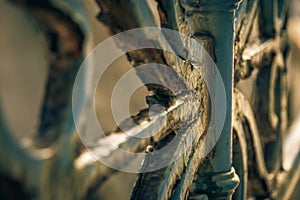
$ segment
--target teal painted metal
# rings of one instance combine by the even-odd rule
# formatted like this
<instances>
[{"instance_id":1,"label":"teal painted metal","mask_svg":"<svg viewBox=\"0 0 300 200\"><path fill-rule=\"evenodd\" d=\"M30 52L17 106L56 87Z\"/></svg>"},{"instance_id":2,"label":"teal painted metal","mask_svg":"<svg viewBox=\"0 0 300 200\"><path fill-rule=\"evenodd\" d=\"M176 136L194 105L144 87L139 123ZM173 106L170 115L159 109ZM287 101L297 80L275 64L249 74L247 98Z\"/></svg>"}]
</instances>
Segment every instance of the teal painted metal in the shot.
<instances>
[{"instance_id":1,"label":"teal painted metal","mask_svg":"<svg viewBox=\"0 0 300 200\"><path fill-rule=\"evenodd\" d=\"M206 48L215 60L224 80L227 97L227 113L225 126L216 147L205 160L195 159L194 154L182 161L191 165L171 165L162 170L152 173L140 174L131 199L139 199L145 197L149 199L244 199L248 197L286 199L290 197L300 176L300 152L288 163L283 166L282 148L286 140L287 122L286 104L287 99L286 80L286 68L282 64L281 57L285 58L288 47L285 35L285 23L288 1L228 0L174 0L170 1L158 0L160 23L158 24L146 1L124 0L96 0L102 8L102 14L98 17L108 25L113 34L132 28L144 26L163 26L177 30L197 39L200 45ZM1 172L22 181L28 191L38 191L34 197L48 199L80 199L89 197L109 177L116 171L96 162L82 149L73 128L72 123L68 123L71 117L68 108L65 108L58 123L56 118L52 125L56 131L55 137L45 131L40 131L40 138L46 140L44 144L29 150L18 145L11 136L4 119L0 118L1 141L6 141L0 147ZM196 127L194 122L185 127L187 131L199 131L202 135L205 131L206 118L209 114L207 93L200 79L191 78L192 67L184 61L155 51L128 54L134 65L144 62L171 62L176 71L187 77L187 81L199 95L199 100L203 105L203 123ZM168 122L158 136L151 138L152 142L163 144L168 136L175 133L167 132L180 121L183 111L185 118L193 117L193 102L187 95L170 103L167 115ZM254 68L259 70L258 79L261 85L256 88L258 105L253 111L251 102L233 85L250 76ZM149 104L160 102L168 103L170 98L160 89L148 87L156 93L148 99ZM151 149L147 143L152 145L150 139L138 140L135 146L129 146L130 150ZM251 37L254 20L258 16L260 32L256 37L260 42L252 44ZM148 124L149 120L142 111L135 119ZM43 17L39 17L36 6L31 10L38 21L45 22ZM78 65L74 65L70 74L74 76ZM268 160L268 149L272 149L272 159ZM44 112L49 114L46 97ZM198 153L201 140L193 150ZM68 18L73 26L78 28L77 23ZM63 187L70 182L75 183L69 188ZM55 94L48 94L49 99L56 98ZM76 58L80 61L82 52L80 51ZM271 138L276 140L271 143L264 142ZM123 136L121 131L112 134ZM47 12L49 17L57 12ZM95 146L95 151L105 147ZM52 60L54 64L61 64L56 60ZM280 87L280 93L273 92ZM252 168L248 175L248 165ZM278 24L280 17L285 18ZM274 76L278 72L279 80ZM73 9L79 9L82 14L80 6ZM265 91L269 92L266 99ZM271 57L274 53L276 58ZM270 61L266 63L265 58Z\"/></svg>"},{"instance_id":2,"label":"teal painted metal","mask_svg":"<svg viewBox=\"0 0 300 200\"><path fill-rule=\"evenodd\" d=\"M234 62L233 64L234 51L233 47L234 41L234 19L235 11L241 1L202 1L201 2L185 0L187 1L183 1L183 5L186 10L186 17L189 22L189 31L198 34L207 34L214 38L214 49L215 61L222 75L226 90L227 100L227 113L224 127L222 133L218 142L212 159L203 163L200 167L198 174L199 178L198 177L199 182L195 184L195 193L203 193L207 194L209 199L231 199L233 193L239 182L239 180L232 167L232 118L233 80ZM219 94L212 94L217 96Z\"/></svg>"}]
</instances>

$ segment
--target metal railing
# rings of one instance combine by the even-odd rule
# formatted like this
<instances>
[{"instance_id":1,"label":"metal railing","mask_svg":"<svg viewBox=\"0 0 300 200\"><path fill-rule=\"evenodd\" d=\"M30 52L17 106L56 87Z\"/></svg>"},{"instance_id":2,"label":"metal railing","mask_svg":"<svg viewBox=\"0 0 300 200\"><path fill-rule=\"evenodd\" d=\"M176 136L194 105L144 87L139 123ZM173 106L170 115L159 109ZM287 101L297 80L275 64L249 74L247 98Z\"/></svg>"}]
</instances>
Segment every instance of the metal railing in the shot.
<instances>
[{"instance_id":1,"label":"metal railing","mask_svg":"<svg viewBox=\"0 0 300 200\"><path fill-rule=\"evenodd\" d=\"M262 198L289 199L292 195L299 179L300 169L297 127L299 123L295 121L292 129L288 120L288 93L286 60L289 47L287 40L286 28L289 2L273 0L262 1L254 0L243 1L237 0L224 1L220 0L177 0L171 1L157 0L157 6L160 22L157 21L147 1L138 1L96 0L101 9L99 20L107 26L113 35L127 30L142 27L158 27L172 29L191 37L198 44L193 46L184 46L191 54L199 48L206 50L217 66L223 81L226 97L223 104L226 109L223 128L215 146L206 152L209 145L205 139L209 129L216 131L210 124L211 116L216 116L220 113L218 105L212 103L212 99L220 100L217 88L212 93L208 88L210 84L216 84L215 75L210 77L209 84L204 79L204 75L195 70L195 63L175 54L183 46L170 46L175 53L171 54L162 50L165 43L155 43L155 34L148 32L141 33L156 48L140 49L125 53L134 67L152 63L166 65L183 78L190 89L186 90L175 81L179 89L172 93L156 84L145 84L153 94L147 98L148 108L124 121L116 131L95 139L88 145L77 131L73 119L73 114L81 117L80 126L85 126L90 119L84 104L79 104L72 108L72 94L75 78L84 57L83 47L87 29L77 21L75 15L67 14L64 5L58 2L16 1L31 13L47 42L47 52L50 59L48 79L37 131L37 137L25 145L14 139L2 115L0 119L0 160L1 174L19 181L30 198L47 199L82 199L91 198L95 192L119 168L112 168L98 161L105 160L110 163L121 163L123 169L131 170L133 164L140 163L139 167L141 172L132 192L132 199L246 199L252 197ZM151 167L160 165L161 159L157 159L155 152L167 145L179 135L180 139L172 149L172 155L182 155L165 167L146 171ZM249 101L238 87L240 82L252 76L256 74L256 82L253 101ZM176 80L165 76L166 72L164 68L150 74L141 70L136 72L144 83L149 83L150 79L165 82ZM80 90L89 103L93 102L92 88L82 80ZM119 149L135 153L145 153L140 161L135 157L126 157ZM293 156L287 158L286 152L292 148L286 145L288 140L295 141ZM152 110L151 105L163 104L164 110ZM115 40L121 49L127 41ZM93 79L88 68L84 78ZM115 141L113 145L108 145L107 141ZM80 9L79 14L85 17Z\"/></svg>"}]
</instances>

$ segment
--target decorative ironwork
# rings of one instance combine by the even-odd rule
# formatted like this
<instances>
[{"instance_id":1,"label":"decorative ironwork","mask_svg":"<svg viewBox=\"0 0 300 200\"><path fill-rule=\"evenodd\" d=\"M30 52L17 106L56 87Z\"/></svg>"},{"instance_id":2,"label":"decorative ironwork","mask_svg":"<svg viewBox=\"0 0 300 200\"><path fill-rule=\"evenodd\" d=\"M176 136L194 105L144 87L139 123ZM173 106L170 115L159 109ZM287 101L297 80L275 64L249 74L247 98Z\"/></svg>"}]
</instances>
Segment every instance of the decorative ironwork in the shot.
<instances>
[{"instance_id":1,"label":"decorative ironwork","mask_svg":"<svg viewBox=\"0 0 300 200\"><path fill-rule=\"evenodd\" d=\"M123 122L127 129L134 135L149 133L154 136L147 138L132 138L120 130L107 135L106 138L122 138L117 146L133 152L152 152L162 147L176 135L174 128L183 120L185 133L197 135L195 141L184 156L165 168L152 172L140 174L132 193L131 199L245 199L250 197L282 199L290 198L300 175L300 160L299 151L296 157L290 161L288 170L283 165L283 152L288 126L288 117L287 106L288 102L286 57L288 49L286 27L289 1L269 0L265 1L251 0L212 1L206 0L157 0L157 8L160 19L159 25L146 1L126 0L96 0L101 9L98 19L108 26L113 35L132 28L156 26L177 30L195 39L207 50L218 66L225 84L227 109L225 123L221 136L216 146L205 159L200 156L210 114L210 95L204 82L200 74L193 69L193 64L189 61L156 49L144 49L131 52L126 55L134 67L146 63L154 63L167 64L183 77L197 95L196 99L189 94L178 94L176 98L163 88L152 84L146 86L154 94L146 98L149 105L159 103L166 106L166 112L158 112L150 120L147 109L132 117L135 123L141 125L142 129L133 129L128 120ZM66 15L59 3L28 1L16 1L31 12L47 41L48 54L50 58L50 69L38 131L38 137L32 141L31 146L25 147L17 143L12 136L4 118L0 114L0 139L1 143L0 160L1 173L20 181L32 197L44 199L83 199L91 196L116 171L96 161L82 145L77 135L72 121L71 104L71 90L80 63L83 57L83 46L84 34L83 27L72 16ZM252 76L255 71L257 73L255 93L255 99L252 103L235 87L240 82ZM113 159L125 159L115 155L115 149L109 149L105 144L105 139L99 138L91 147L93 153L101 157L109 156ZM164 127L158 131L156 125L161 118L167 119ZM162 77L160 73L150 75L138 73L142 80L147 80L149 76ZM149 154L141 167L145 167L153 159ZM194 110L195 105L201 105L200 110ZM183 148L183 144L179 142L177 149ZM200 111L200 119L194 119Z\"/></svg>"}]
</instances>

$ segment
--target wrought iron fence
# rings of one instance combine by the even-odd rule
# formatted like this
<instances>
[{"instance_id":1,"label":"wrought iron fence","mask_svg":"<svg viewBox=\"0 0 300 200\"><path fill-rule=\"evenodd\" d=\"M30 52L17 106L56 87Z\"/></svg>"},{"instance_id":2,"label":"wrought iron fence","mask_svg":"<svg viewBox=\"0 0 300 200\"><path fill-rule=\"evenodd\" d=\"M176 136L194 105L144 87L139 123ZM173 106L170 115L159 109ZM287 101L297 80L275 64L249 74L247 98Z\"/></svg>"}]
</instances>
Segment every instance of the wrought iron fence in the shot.
<instances>
[{"instance_id":1,"label":"wrought iron fence","mask_svg":"<svg viewBox=\"0 0 300 200\"><path fill-rule=\"evenodd\" d=\"M29 12L46 41L49 68L43 103L39 115L35 138L23 145L14 138L2 112L0 123L0 150L1 184L24 190L14 197L45 199L88 199L96 198L96 191L113 174L121 170L129 172L140 172L130 199L248 199L252 198L291 199L299 179L300 172L299 139L299 127L297 119L291 117L290 112L293 108L289 102L291 98L288 83L287 55L290 49L287 36L287 30L289 1L277 0L228 0L199 1L195 0L145 1L125 0L96 0L101 10L98 19L105 24L112 34L127 33L115 36L113 40L126 56L152 95L147 97L148 108L120 123L116 131L100 137L97 129L89 129L89 124L93 123L94 114L90 109L94 102L93 91L96 87L94 74L102 75L103 67L98 72L95 66L100 63L109 63L106 57L95 53L88 56L84 53L84 41L90 33L86 15L79 1L51 1L17 0L13 2ZM159 152L167 146L171 147L163 155ZM90 141L84 133L94 135ZM97 56L90 59L85 59L92 55ZM249 100L249 92L253 94ZM176 31L175 36L171 30Z\"/></svg>"}]
</instances>

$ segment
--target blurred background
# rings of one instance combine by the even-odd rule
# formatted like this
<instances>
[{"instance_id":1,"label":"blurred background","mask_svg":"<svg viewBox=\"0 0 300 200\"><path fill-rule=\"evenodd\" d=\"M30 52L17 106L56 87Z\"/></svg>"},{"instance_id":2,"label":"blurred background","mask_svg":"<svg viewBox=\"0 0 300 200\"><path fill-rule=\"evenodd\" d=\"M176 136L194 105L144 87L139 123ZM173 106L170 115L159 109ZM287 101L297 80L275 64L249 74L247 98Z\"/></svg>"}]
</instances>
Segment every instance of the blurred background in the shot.
<instances>
[{"instance_id":1,"label":"blurred background","mask_svg":"<svg viewBox=\"0 0 300 200\"><path fill-rule=\"evenodd\" d=\"M14 136L16 140L20 141L34 137L40 110L44 94L44 90L47 79L48 67L49 61L46 55L44 43L41 38L39 30L27 11L21 7L5 0L0 0L0 101L1 108L7 124ZM110 101L114 85L119 78L126 72L132 68L124 55L111 65L100 80L96 93L96 108L98 119L105 132L111 132L116 130L116 125L113 119L110 106ZM288 32L290 42L292 47L288 62L290 66L293 66L290 80L295 81L290 83L292 90L298 91L300 83L300 69L300 0L294 0L292 6ZM100 196L106 199L128 199L131 189L136 178L136 175L121 172L109 179L99 191ZM90 51L98 44L110 36L106 28L96 18L100 11L94 0L83 1L86 8L92 33L86 42L86 54ZM131 114L135 114L140 110L146 107L145 96L149 94L145 87L141 87L135 92L130 101L129 108ZM300 105L300 96L295 96L292 102L298 110ZM300 193L295 196L300 198Z\"/></svg>"},{"instance_id":2,"label":"blurred background","mask_svg":"<svg viewBox=\"0 0 300 200\"><path fill-rule=\"evenodd\" d=\"M16 140L20 142L25 141L34 137L36 133L37 119L39 116L49 69L49 62L46 54L45 45L45 41L42 41L39 29L31 17L29 12L20 6L5 0L0 0L0 86L0 104L6 121ZM114 86L119 78L131 68L126 56L122 56L111 64L99 82L96 93L96 110L98 119L101 126L105 132L113 132L117 128L113 118L110 106L110 100ZM127 199L137 175L120 172L109 179L101 188L99 194L105 199ZM98 44L110 36L107 28L96 19L100 11L95 1L83 1L86 9L90 24L87 27L91 28L92 32L85 40L86 52L87 54ZM133 95L129 104L129 110L132 115L137 113L141 109L146 108L145 96L149 93L145 87L140 87Z\"/></svg>"}]
</instances>

